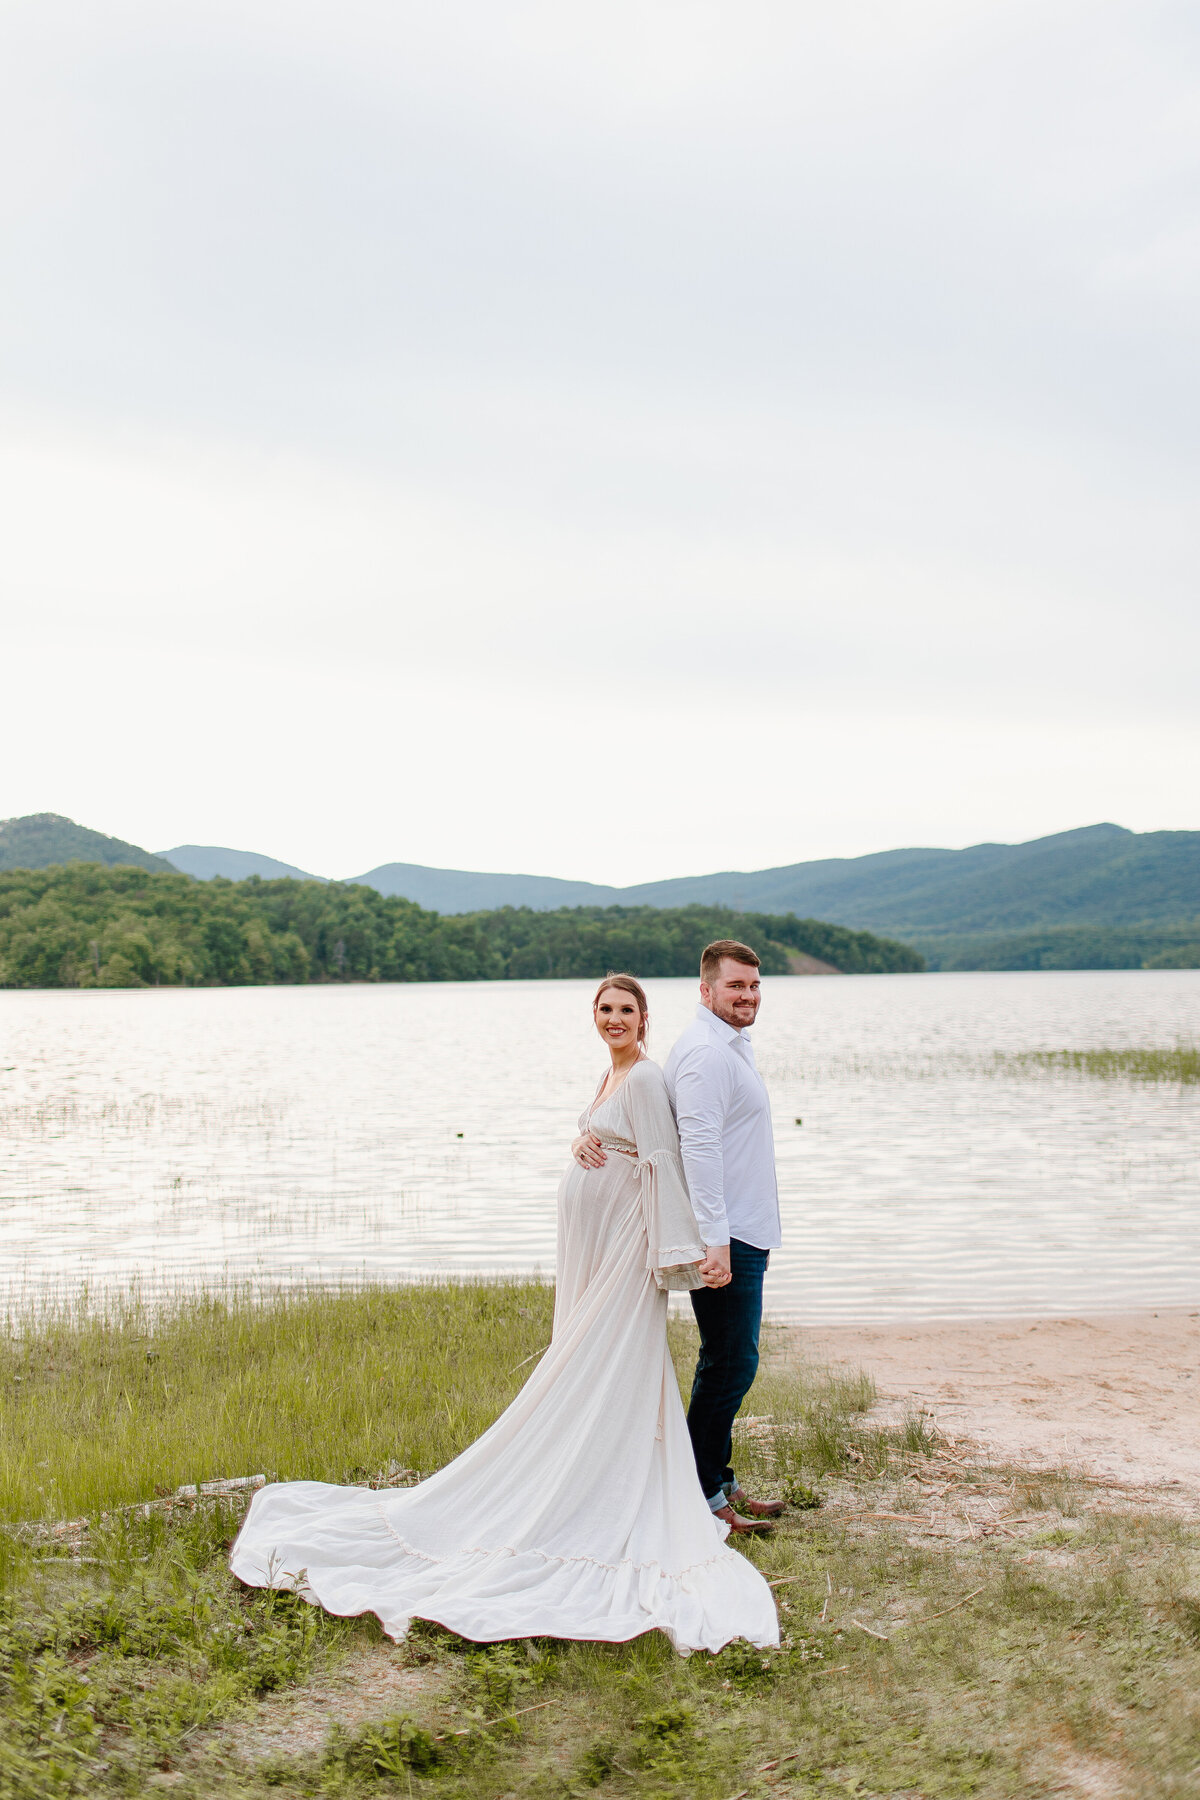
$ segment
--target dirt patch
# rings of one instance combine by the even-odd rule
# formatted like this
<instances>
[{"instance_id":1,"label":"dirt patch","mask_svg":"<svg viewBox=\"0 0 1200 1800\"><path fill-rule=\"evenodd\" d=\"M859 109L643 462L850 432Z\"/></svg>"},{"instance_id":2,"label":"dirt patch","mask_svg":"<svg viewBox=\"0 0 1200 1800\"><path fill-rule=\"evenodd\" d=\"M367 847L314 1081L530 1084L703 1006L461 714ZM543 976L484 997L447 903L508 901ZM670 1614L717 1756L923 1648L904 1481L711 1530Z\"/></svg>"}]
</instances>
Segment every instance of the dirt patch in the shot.
<instances>
[{"instance_id":1,"label":"dirt patch","mask_svg":"<svg viewBox=\"0 0 1200 1800\"><path fill-rule=\"evenodd\" d=\"M785 953L788 961L788 974L793 975L838 975L844 972L830 963L805 952L793 949L786 949Z\"/></svg>"},{"instance_id":2,"label":"dirt patch","mask_svg":"<svg viewBox=\"0 0 1200 1800\"><path fill-rule=\"evenodd\" d=\"M1049 1793L1062 1795L1068 1800L1125 1800L1130 1792L1125 1774L1117 1764L1101 1758L1073 1755L1059 1758L1048 1775Z\"/></svg>"},{"instance_id":3,"label":"dirt patch","mask_svg":"<svg viewBox=\"0 0 1200 1800\"><path fill-rule=\"evenodd\" d=\"M417 1711L425 1697L436 1693L445 1674L433 1663L415 1668L397 1645L381 1644L356 1648L311 1682L258 1702L253 1712L230 1721L220 1735L221 1745L248 1763L320 1752L335 1721L350 1730L391 1717Z\"/></svg>"}]
</instances>

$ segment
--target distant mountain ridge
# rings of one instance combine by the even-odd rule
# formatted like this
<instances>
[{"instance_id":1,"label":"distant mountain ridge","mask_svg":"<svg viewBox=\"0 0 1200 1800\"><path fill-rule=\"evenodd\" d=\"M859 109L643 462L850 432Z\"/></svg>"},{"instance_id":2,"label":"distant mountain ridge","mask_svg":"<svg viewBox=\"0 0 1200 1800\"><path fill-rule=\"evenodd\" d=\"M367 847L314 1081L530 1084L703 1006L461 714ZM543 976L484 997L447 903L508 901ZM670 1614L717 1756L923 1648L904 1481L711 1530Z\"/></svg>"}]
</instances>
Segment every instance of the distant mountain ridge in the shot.
<instances>
[{"instance_id":1,"label":"distant mountain ridge","mask_svg":"<svg viewBox=\"0 0 1200 1800\"><path fill-rule=\"evenodd\" d=\"M369 886L386 895L409 898L425 908L452 914L510 906L552 911L562 907L642 903L639 889L613 887L544 876L449 870L397 862L386 864L347 880L354 884Z\"/></svg>"},{"instance_id":2,"label":"distant mountain ridge","mask_svg":"<svg viewBox=\"0 0 1200 1800\"><path fill-rule=\"evenodd\" d=\"M1017 844L983 843L959 850L915 846L852 858L824 859L755 871L725 871L619 888L544 876L441 869L399 862L381 865L348 881L449 916L510 907L547 911L574 907L719 905L741 912L792 913L910 943L936 968L985 968L1195 966L1200 960L1200 831L1163 831L1138 834L1113 823L1102 823ZM325 879L260 854L218 847L180 846L160 857L47 814L0 825L0 868L39 867L63 860L127 861L146 867L174 866L197 877Z\"/></svg>"},{"instance_id":3,"label":"distant mountain ridge","mask_svg":"<svg viewBox=\"0 0 1200 1800\"><path fill-rule=\"evenodd\" d=\"M1101 823L1014 845L985 842L965 849L905 848L848 859L826 859L755 871L727 871L616 888L537 877L440 870L405 864L387 864L353 879L448 914L508 904L542 908L583 905L720 905L763 913L792 912L911 942L935 961L952 946L956 966L974 966L971 947L1004 940L1007 949L1022 934L1123 929L1128 949L1138 929L1159 927L1146 937L1151 954L1157 954L1181 929L1200 939L1200 830L1137 834L1113 823Z\"/></svg>"},{"instance_id":4,"label":"distant mountain ridge","mask_svg":"<svg viewBox=\"0 0 1200 1800\"><path fill-rule=\"evenodd\" d=\"M327 879L260 853L242 851L222 846L201 846L188 844L155 854L179 871L205 881L217 877L238 881L256 875L263 879L278 879L285 878L323 881Z\"/></svg>"},{"instance_id":5,"label":"distant mountain ridge","mask_svg":"<svg viewBox=\"0 0 1200 1800\"><path fill-rule=\"evenodd\" d=\"M639 900L654 904L714 901L828 917L844 924L922 940L944 933L1003 933L1058 926L1106 926L1194 921L1200 920L1200 831L1137 833L1107 822L1015 845L984 843L960 850L902 849L851 859L827 860L742 875L728 874L647 885L633 891Z\"/></svg>"}]
</instances>

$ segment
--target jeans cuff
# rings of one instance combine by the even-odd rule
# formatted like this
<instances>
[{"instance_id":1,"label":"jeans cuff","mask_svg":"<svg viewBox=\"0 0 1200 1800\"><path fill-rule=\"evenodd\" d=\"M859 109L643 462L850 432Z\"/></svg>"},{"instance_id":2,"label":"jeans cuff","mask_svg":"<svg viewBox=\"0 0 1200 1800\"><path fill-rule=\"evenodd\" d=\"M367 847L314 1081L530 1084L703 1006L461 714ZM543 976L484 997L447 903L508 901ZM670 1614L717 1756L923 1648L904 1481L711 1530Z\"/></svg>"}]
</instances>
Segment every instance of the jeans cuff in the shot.
<instances>
[{"instance_id":1,"label":"jeans cuff","mask_svg":"<svg viewBox=\"0 0 1200 1800\"><path fill-rule=\"evenodd\" d=\"M728 1496L723 1485L714 1495L707 1497L707 1502L712 1512L716 1513L728 1504Z\"/></svg>"}]
</instances>

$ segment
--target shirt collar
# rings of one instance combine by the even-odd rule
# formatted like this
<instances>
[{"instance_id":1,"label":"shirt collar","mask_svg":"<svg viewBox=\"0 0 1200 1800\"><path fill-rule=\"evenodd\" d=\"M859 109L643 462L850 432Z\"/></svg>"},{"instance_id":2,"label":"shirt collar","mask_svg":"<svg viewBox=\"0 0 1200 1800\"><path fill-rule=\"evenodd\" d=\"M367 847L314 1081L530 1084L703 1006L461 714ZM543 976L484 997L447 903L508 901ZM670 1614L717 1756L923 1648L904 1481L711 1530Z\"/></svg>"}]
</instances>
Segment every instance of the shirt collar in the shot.
<instances>
[{"instance_id":1,"label":"shirt collar","mask_svg":"<svg viewBox=\"0 0 1200 1800\"><path fill-rule=\"evenodd\" d=\"M742 1031L721 1019L709 1008L700 1002L697 1007L697 1017L706 1022L722 1042L729 1043L738 1039L748 1042Z\"/></svg>"}]
</instances>

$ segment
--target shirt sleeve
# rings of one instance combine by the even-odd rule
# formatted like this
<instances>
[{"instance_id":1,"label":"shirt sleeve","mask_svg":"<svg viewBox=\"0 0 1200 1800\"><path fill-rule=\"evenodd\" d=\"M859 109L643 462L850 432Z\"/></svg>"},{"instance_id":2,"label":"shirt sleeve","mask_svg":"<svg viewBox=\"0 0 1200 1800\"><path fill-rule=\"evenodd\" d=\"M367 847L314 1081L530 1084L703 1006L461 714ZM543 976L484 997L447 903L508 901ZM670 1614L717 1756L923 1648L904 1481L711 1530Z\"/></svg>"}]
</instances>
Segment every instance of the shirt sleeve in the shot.
<instances>
[{"instance_id":1,"label":"shirt sleeve","mask_svg":"<svg viewBox=\"0 0 1200 1800\"><path fill-rule=\"evenodd\" d=\"M730 1094L732 1072L725 1067L725 1060L714 1046L700 1045L687 1050L675 1074L675 1111L682 1158L691 1201L706 1246L725 1245L731 1240L724 1197L723 1127Z\"/></svg>"}]
</instances>

